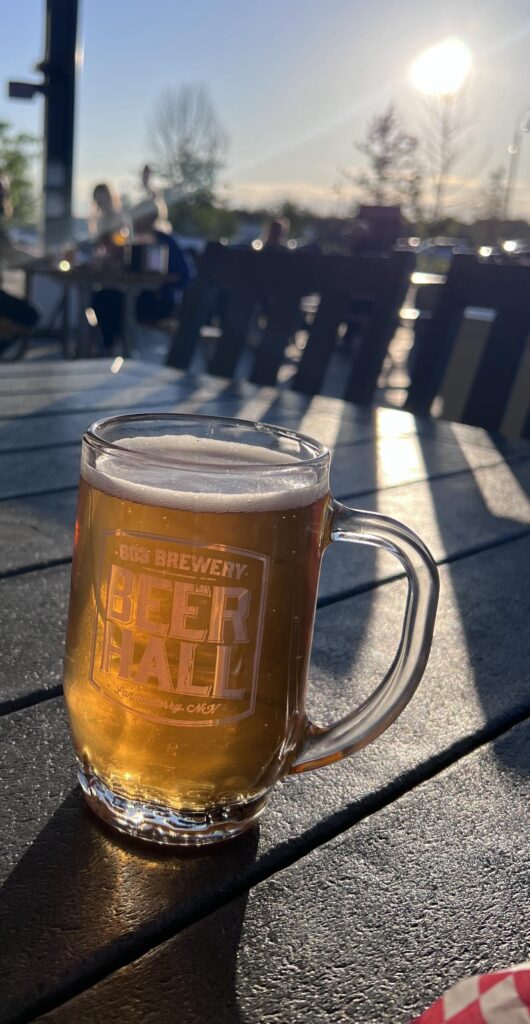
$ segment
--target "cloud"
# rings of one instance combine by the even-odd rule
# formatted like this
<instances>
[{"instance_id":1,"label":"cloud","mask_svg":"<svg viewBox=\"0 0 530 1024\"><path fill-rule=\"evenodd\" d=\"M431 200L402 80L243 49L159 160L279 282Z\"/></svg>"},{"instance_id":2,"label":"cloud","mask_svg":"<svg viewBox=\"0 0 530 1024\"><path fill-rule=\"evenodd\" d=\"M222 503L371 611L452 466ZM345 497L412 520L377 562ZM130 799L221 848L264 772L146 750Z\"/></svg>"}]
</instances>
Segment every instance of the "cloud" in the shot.
<instances>
[{"instance_id":1,"label":"cloud","mask_svg":"<svg viewBox=\"0 0 530 1024\"><path fill-rule=\"evenodd\" d=\"M353 187L347 184L336 187L325 185L321 185L301 180L286 180L281 182L273 181L238 181L231 184L229 191L229 200L232 205L271 205L286 200L291 200L302 205L306 204L312 208L324 212L339 212L344 213L344 205L350 205L355 201L356 191Z\"/></svg>"}]
</instances>

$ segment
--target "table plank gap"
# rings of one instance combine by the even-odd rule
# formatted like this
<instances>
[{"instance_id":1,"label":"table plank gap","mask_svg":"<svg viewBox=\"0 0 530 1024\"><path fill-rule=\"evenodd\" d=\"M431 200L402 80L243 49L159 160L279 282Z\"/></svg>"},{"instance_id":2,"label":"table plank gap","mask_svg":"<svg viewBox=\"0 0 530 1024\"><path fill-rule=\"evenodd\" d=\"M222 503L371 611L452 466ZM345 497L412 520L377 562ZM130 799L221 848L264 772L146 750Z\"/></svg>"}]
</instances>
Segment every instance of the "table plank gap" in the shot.
<instances>
[{"instance_id":1,"label":"table plank gap","mask_svg":"<svg viewBox=\"0 0 530 1024\"><path fill-rule=\"evenodd\" d=\"M47 689L36 690L22 696L10 699L0 701L0 718L39 704L62 696L63 692L63 688L62 683Z\"/></svg>"},{"instance_id":2,"label":"table plank gap","mask_svg":"<svg viewBox=\"0 0 530 1024\"><path fill-rule=\"evenodd\" d=\"M65 556L36 563L32 563L19 567L6 570L0 572L0 579L7 579L35 572L39 572L45 570L71 564L72 560L72 556Z\"/></svg>"}]
</instances>

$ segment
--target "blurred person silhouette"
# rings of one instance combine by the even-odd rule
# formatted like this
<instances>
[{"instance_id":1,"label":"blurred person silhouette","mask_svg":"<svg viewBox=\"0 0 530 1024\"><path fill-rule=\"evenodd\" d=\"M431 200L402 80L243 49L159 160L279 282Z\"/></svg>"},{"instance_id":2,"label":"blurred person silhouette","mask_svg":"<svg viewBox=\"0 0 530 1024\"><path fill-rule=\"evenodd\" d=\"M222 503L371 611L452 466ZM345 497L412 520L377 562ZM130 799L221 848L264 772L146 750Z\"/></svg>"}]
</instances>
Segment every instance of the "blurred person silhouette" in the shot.
<instances>
[{"instance_id":1,"label":"blurred person silhouette","mask_svg":"<svg viewBox=\"0 0 530 1024\"><path fill-rule=\"evenodd\" d=\"M108 255L114 255L114 249L121 248L128 239L130 231L130 225L128 217L121 207L120 200L112 188L107 183L103 182L96 185L93 190L92 196L94 207L93 213L89 221L89 227L92 245L100 246L108 250Z\"/></svg>"},{"instance_id":2,"label":"blurred person silhouette","mask_svg":"<svg viewBox=\"0 0 530 1024\"><path fill-rule=\"evenodd\" d=\"M372 230L368 221L358 217L353 222L348 237L347 242L350 255L362 255L373 252L373 248L375 244Z\"/></svg>"},{"instance_id":3,"label":"blurred person silhouette","mask_svg":"<svg viewBox=\"0 0 530 1024\"><path fill-rule=\"evenodd\" d=\"M160 198L159 190L155 188L152 182L152 169L148 163L142 168L141 175L141 183L148 196L154 198Z\"/></svg>"},{"instance_id":4,"label":"blurred person silhouette","mask_svg":"<svg viewBox=\"0 0 530 1024\"><path fill-rule=\"evenodd\" d=\"M135 206L131 212L134 242L160 246L167 254L166 268L167 274L177 279L176 283L167 281L158 291L145 291L140 294L137 301L137 318L140 323L154 323L165 319L171 315L192 275L192 270L183 251L171 234L171 225L168 219L167 205L153 191L149 198L145 199ZM143 175L148 170L146 166Z\"/></svg>"},{"instance_id":5,"label":"blurred person silhouette","mask_svg":"<svg viewBox=\"0 0 530 1024\"><path fill-rule=\"evenodd\" d=\"M81 248L90 249L92 253L116 267L123 267L125 249L130 240L130 224L114 189L107 182L99 182L92 191L93 211L89 221L90 238ZM102 350L100 354L104 355L110 352L121 333L123 317L123 295L118 289L101 287L92 292L91 303L97 318L101 338Z\"/></svg>"},{"instance_id":6,"label":"blurred person silhouette","mask_svg":"<svg viewBox=\"0 0 530 1024\"><path fill-rule=\"evenodd\" d=\"M285 218L278 217L271 220L268 224L264 233L263 242L263 249L272 250L277 250L285 248L290 227L289 221Z\"/></svg>"},{"instance_id":7,"label":"blurred person silhouette","mask_svg":"<svg viewBox=\"0 0 530 1024\"><path fill-rule=\"evenodd\" d=\"M142 291L139 295L136 304L136 316L139 323L153 325L171 316L191 275L190 267L180 247L171 234L171 226L167 219L167 209L164 201L152 193L136 205L130 212L128 223L121 210L117 209L112 197L100 192L96 201L100 207L101 216L98 220L98 236L112 252L113 237L108 241L109 232L115 232L117 223L116 214L121 215L121 226L118 230L129 230L127 224L131 224L133 244L133 260L139 247L159 246L165 251L164 272L177 279L163 283L159 289ZM92 301L103 341L104 354L112 350L117 338L122 335L124 306L122 292L112 289L101 289L93 293ZM143 267L132 267L138 271Z\"/></svg>"},{"instance_id":8,"label":"blurred person silhouette","mask_svg":"<svg viewBox=\"0 0 530 1024\"><path fill-rule=\"evenodd\" d=\"M13 340L29 333L39 320L39 314L35 307L26 300L19 298L0 288L0 351L5 350L12 344ZM12 208L10 194L10 181L6 175L0 173L0 282L3 271L9 269L20 269L33 260L32 255L14 246L11 240L8 228L8 222L12 215Z\"/></svg>"}]
</instances>

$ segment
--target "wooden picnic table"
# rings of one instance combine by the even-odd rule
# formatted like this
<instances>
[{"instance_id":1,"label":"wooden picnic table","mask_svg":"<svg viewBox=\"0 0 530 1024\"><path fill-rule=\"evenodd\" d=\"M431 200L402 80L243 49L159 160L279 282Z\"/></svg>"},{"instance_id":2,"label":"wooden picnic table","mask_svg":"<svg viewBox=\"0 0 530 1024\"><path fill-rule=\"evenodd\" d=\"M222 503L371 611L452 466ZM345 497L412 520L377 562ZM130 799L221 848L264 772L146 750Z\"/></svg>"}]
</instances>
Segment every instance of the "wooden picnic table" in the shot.
<instances>
[{"instance_id":1,"label":"wooden picnic table","mask_svg":"<svg viewBox=\"0 0 530 1024\"><path fill-rule=\"evenodd\" d=\"M58 335L62 340L64 354L82 358L90 356L93 343L93 332L84 311L91 305L91 299L94 289L103 288L112 289L123 293L123 313L122 346L124 355L130 355L133 346L136 321L136 300L143 291L157 291L164 285L169 283L177 287L180 279L178 275L163 274L157 271L134 271L125 267L114 266L104 259L98 258L78 265L70 263L67 259L51 262L46 259L35 260L24 266L26 278L26 296L30 302L33 297L34 281L37 276L44 276L61 288L60 297L49 315L37 329L38 334L46 337L57 333L56 323L59 319ZM76 347L72 350L68 348L69 337L72 332L76 338Z\"/></svg>"},{"instance_id":2,"label":"wooden picnic table","mask_svg":"<svg viewBox=\"0 0 530 1024\"><path fill-rule=\"evenodd\" d=\"M28 363L3 367L0 379L0 522L2 667L0 684L2 787L0 1023L40 1019L61 1024L162 1024L207 1022L404 1024L463 975L509 966L529 957L528 857L530 748L529 628L530 446L499 441L478 429L423 420L390 409L358 409L341 401L193 376L137 362ZM81 433L93 419L118 411L151 409L226 414L290 425L327 443L332 448L332 484L337 498L401 518L422 535L440 564L441 600L432 654L420 689L398 721L376 742L342 763L289 780L277 787L259 827L234 842L185 856L122 840L101 826L82 805L61 691L62 657ZM405 584L388 556L354 544L325 555L315 630L309 702L311 718L324 722L344 713L376 685L391 659L400 631Z\"/></svg>"}]
</instances>

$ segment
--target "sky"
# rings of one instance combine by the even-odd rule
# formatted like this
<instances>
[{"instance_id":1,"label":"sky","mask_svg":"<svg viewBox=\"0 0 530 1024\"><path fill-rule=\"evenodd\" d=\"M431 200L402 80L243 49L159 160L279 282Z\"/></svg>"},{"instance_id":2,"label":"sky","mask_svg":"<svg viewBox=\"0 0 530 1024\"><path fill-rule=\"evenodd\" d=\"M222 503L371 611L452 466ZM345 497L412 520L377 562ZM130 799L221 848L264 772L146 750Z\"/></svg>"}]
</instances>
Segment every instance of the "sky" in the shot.
<instances>
[{"instance_id":1,"label":"sky","mask_svg":"<svg viewBox=\"0 0 530 1024\"><path fill-rule=\"evenodd\" d=\"M489 168L504 164L517 117L530 107L530 0L443 0L438 5L419 0L154 0L80 0L80 39L84 50L78 92L74 206L81 216L88 210L91 188L97 180L110 180L121 190L134 194L142 165L152 157L147 123L164 88L199 82L207 86L229 140L220 188L227 201L252 207L289 198L328 212L344 213L353 193L341 171L358 170L361 159L353 144L363 136L368 120L395 101L410 132L420 135L425 112L408 76L411 63L422 50L450 36L464 40L474 56L467 92L473 119L471 150L454 170L450 198L453 207L471 211ZM0 118L39 134L42 121L42 101L22 102L7 99L7 80L32 78L34 65L42 57L44 0L4 0L0 55L3 84L0 95ZM530 218L530 133L523 140L512 213Z\"/></svg>"}]
</instances>

